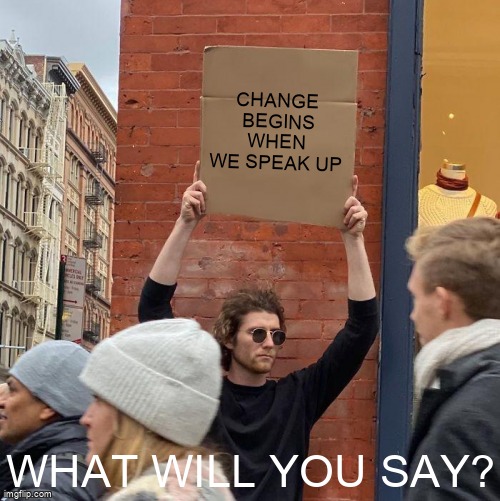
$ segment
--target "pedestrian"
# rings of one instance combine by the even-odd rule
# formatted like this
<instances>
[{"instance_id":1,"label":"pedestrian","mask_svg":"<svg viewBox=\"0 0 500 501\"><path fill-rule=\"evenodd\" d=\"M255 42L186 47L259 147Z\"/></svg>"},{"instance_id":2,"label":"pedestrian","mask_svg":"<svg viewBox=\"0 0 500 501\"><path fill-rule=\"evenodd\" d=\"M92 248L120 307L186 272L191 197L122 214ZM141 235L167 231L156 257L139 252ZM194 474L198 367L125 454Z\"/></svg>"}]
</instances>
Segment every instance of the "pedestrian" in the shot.
<instances>
[{"instance_id":1,"label":"pedestrian","mask_svg":"<svg viewBox=\"0 0 500 501\"><path fill-rule=\"evenodd\" d=\"M170 319L149 322L133 326L99 343L94 349L81 378L96 397L80 421L87 429L89 449L86 462L96 471L101 464L108 481L109 501L142 501L199 500L228 501L233 499L228 482L214 453L200 446L218 410L221 384L220 349L216 341L193 320L181 319ZM132 457L124 473L122 461L116 459L117 455ZM214 481L227 487L213 487ZM164 477L168 479L164 485L159 479Z\"/></svg>"},{"instance_id":2,"label":"pedestrian","mask_svg":"<svg viewBox=\"0 0 500 501\"><path fill-rule=\"evenodd\" d=\"M408 456L408 480L405 496L406 501L439 500L498 500L500 491L500 407L497 400L500 390L500 220L478 217L458 220L443 226L420 229L409 239L407 247L414 264L408 286L415 302L411 316L422 348L415 359L415 426Z\"/></svg>"}]
</instances>

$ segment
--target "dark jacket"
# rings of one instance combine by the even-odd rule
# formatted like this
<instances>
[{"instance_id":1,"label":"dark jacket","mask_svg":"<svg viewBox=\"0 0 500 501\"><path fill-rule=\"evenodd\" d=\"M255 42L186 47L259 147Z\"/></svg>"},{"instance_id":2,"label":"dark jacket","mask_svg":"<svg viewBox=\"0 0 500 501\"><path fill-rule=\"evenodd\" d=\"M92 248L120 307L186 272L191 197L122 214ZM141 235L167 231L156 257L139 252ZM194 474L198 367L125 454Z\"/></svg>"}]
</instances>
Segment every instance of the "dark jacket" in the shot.
<instances>
[{"instance_id":1,"label":"dark jacket","mask_svg":"<svg viewBox=\"0 0 500 501\"><path fill-rule=\"evenodd\" d=\"M405 501L478 501L499 501L500 494L500 344L490 348L458 359L436 372L440 382L440 389L426 389L423 394L408 456L408 467L409 479L406 485ZM419 478L414 487L409 487L417 471L422 475L431 473L422 456L426 455L440 487L435 487L432 478ZM455 469L465 456L469 456L464 463L457 475L457 487L452 487L452 475L441 455L445 455ZM487 458L478 459L475 465L471 464L477 456L488 456L494 464L481 478L481 474L489 467Z\"/></svg>"},{"instance_id":2,"label":"dark jacket","mask_svg":"<svg viewBox=\"0 0 500 501\"><path fill-rule=\"evenodd\" d=\"M33 479L28 464L25 464L24 476L19 487L15 487L13 477L6 457L0 464L0 495L7 491L34 491L47 490L52 493L51 499L59 501L90 501L98 499L104 488L101 480L90 479L85 488L81 487L87 471L85 460L87 450L86 431L79 423L79 417L63 419L50 424L38 430L14 446L9 453L13 461L15 476L19 477L25 456L29 455L34 465L36 479ZM56 468L71 468L74 454L77 458L77 487L72 486L72 472L56 472L56 486L52 486L52 462L51 455L57 455ZM42 469L44 455L46 459L40 484L37 484L38 476Z\"/></svg>"}]
</instances>

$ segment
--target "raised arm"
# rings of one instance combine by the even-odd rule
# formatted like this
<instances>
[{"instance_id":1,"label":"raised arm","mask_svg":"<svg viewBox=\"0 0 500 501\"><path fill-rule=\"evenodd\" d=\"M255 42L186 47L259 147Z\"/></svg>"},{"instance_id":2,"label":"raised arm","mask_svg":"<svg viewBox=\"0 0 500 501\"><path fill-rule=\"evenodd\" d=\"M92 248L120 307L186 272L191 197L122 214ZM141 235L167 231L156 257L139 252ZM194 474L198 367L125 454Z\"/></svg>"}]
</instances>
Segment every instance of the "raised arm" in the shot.
<instances>
[{"instance_id":1,"label":"raised arm","mask_svg":"<svg viewBox=\"0 0 500 501\"><path fill-rule=\"evenodd\" d=\"M363 232L365 228L366 222L368 216L367 212L356 197L357 196L358 180L357 176L353 176L353 191L352 196L348 198L344 207L345 218L344 219L344 226L341 230L346 252L348 268L348 298L357 301L362 301L374 298L376 294L373 280L365 248Z\"/></svg>"},{"instance_id":2,"label":"raised arm","mask_svg":"<svg viewBox=\"0 0 500 501\"><path fill-rule=\"evenodd\" d=\"M171 300L175 291L176 283L184 253L192 233L200 220L205 215L206 185L199 179L199 161L196 164L193 182L185 191L182 198L180 215L157 258L149 275L144 284L139 301L138 316L140 322L174 317L171 305Z\"/></svg>"},{"instance_id":3,"label":"raised arm","mask_svg":"<svg viewBox=\"0 0 500 501\"><path fill-rule=\"evenodd\" d=\"M356 197L358 181L357 176L353 176L353 194L346 202L344 209L345 215L344 226L341 230L346 251L348 266L348 318L344 327L337 335L318 361L299 373L303 380L305 395L308 395L306 403L310 420L315 423L356 374L375 339L378 329L378 312L375 289L364 244L363 232L367 218L367 212Z\"/></svg>"},{"instance_id":4,"label":"raised arm","mask_svg":"<svg viewBox=\"0 0 500 501\"><path fill-rule=\"evenodd\" d=\"M151 279L160 284L167 285L173 285L176 283L183 256L191 235L198 223L205 213L206 185L199 179L199 160L196 164L193 184L188 187L184 193L182 198L181 211L173 229L166 241L154 264L149 276Z\"/></svg>"}]
</instances>

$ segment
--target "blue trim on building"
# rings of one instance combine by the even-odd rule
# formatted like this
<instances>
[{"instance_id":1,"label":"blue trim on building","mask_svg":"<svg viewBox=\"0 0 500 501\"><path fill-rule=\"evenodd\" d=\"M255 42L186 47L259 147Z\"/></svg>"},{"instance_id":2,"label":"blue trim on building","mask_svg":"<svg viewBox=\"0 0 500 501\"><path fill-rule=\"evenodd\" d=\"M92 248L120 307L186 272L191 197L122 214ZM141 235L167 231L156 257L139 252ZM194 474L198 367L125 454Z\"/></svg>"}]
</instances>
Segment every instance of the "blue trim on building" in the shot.
<instances>
[{"instance_id":1,"label":"blue trim on building","mask_svg":"<svg viewBox=\"0 0 500 501\"><path fill-rule=\"evenodd\" d=\"M417 216L420 103L421 39L423 16L422 0L392 0L390 5L385 157L384 162L384 189L381 296L381 346L379 372L376 476L375 483L377 501L401 501L404 489L386 486L382 479L384 475L392 482L402 481L401 475L389 474L383 466L384 459L391 455L405 456L411 432L411 424L414 344L412 323L409 319L412 305L406 286L411 267L404 248L405 240L415 229ZM392 467L401 468L401 463L393 462Z\"/></svg>"}]
</instances>

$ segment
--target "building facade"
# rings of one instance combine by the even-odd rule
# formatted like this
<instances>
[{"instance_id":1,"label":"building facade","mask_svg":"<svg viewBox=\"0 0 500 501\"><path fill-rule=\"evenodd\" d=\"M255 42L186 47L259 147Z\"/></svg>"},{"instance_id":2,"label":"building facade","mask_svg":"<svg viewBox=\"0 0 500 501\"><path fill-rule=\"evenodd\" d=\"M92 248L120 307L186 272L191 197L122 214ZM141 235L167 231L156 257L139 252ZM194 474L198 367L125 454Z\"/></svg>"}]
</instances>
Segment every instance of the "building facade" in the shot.
<instances>
[{"instance_id":1,"label":"building facade","mask_svg":"<svg viewBox=\"0 0 500 501\"><path fill-rule=\"evenodd\" d=\"M66 190L65 195L65 216L63 222L62 254L85 257L87 266L85 283L86 291L83 318L83 341L92 343L109 336L110 330L110 309L112 278L112 253L115 189L116 151L116 135L117 121L116 112L88 69L84 64L70 63L69 68L80 84L80 89L69 99L65 165Z\"/></svg>"},{"instance_id":2,"label":"building facade","mask_svg":"<svg viewBox=\"0 0 500 501\"><path fill-rule=\"evenodd\" d=\"M116 112L87 68L81 64L69 65L60 57L25 55L18 41L13 37L9 40L0 40L0 339L0 367L9 368L25 350L43 341L60 337L63 313L60 280L61 255L84 257L86 262L85 297L79 340L88 350L109 333L110 317L112 236L113 237Z\"/></svg>"},{"instance_id":3,"label":"building facade","mask_svg":"<svg viewBox=\"0 0 500 501\"><path fill-rule=\"evenodd\" d=\"M54 337L56 316L58 272L58 258L62 204L66 90L64 85L40 82L33 66L27 63L21 47L15 39L0 41L0 112L1 216L1 295L0 326L1 332L0 364L9 367L24 350L48 337Z\"/></svg>"}]
</instances>

